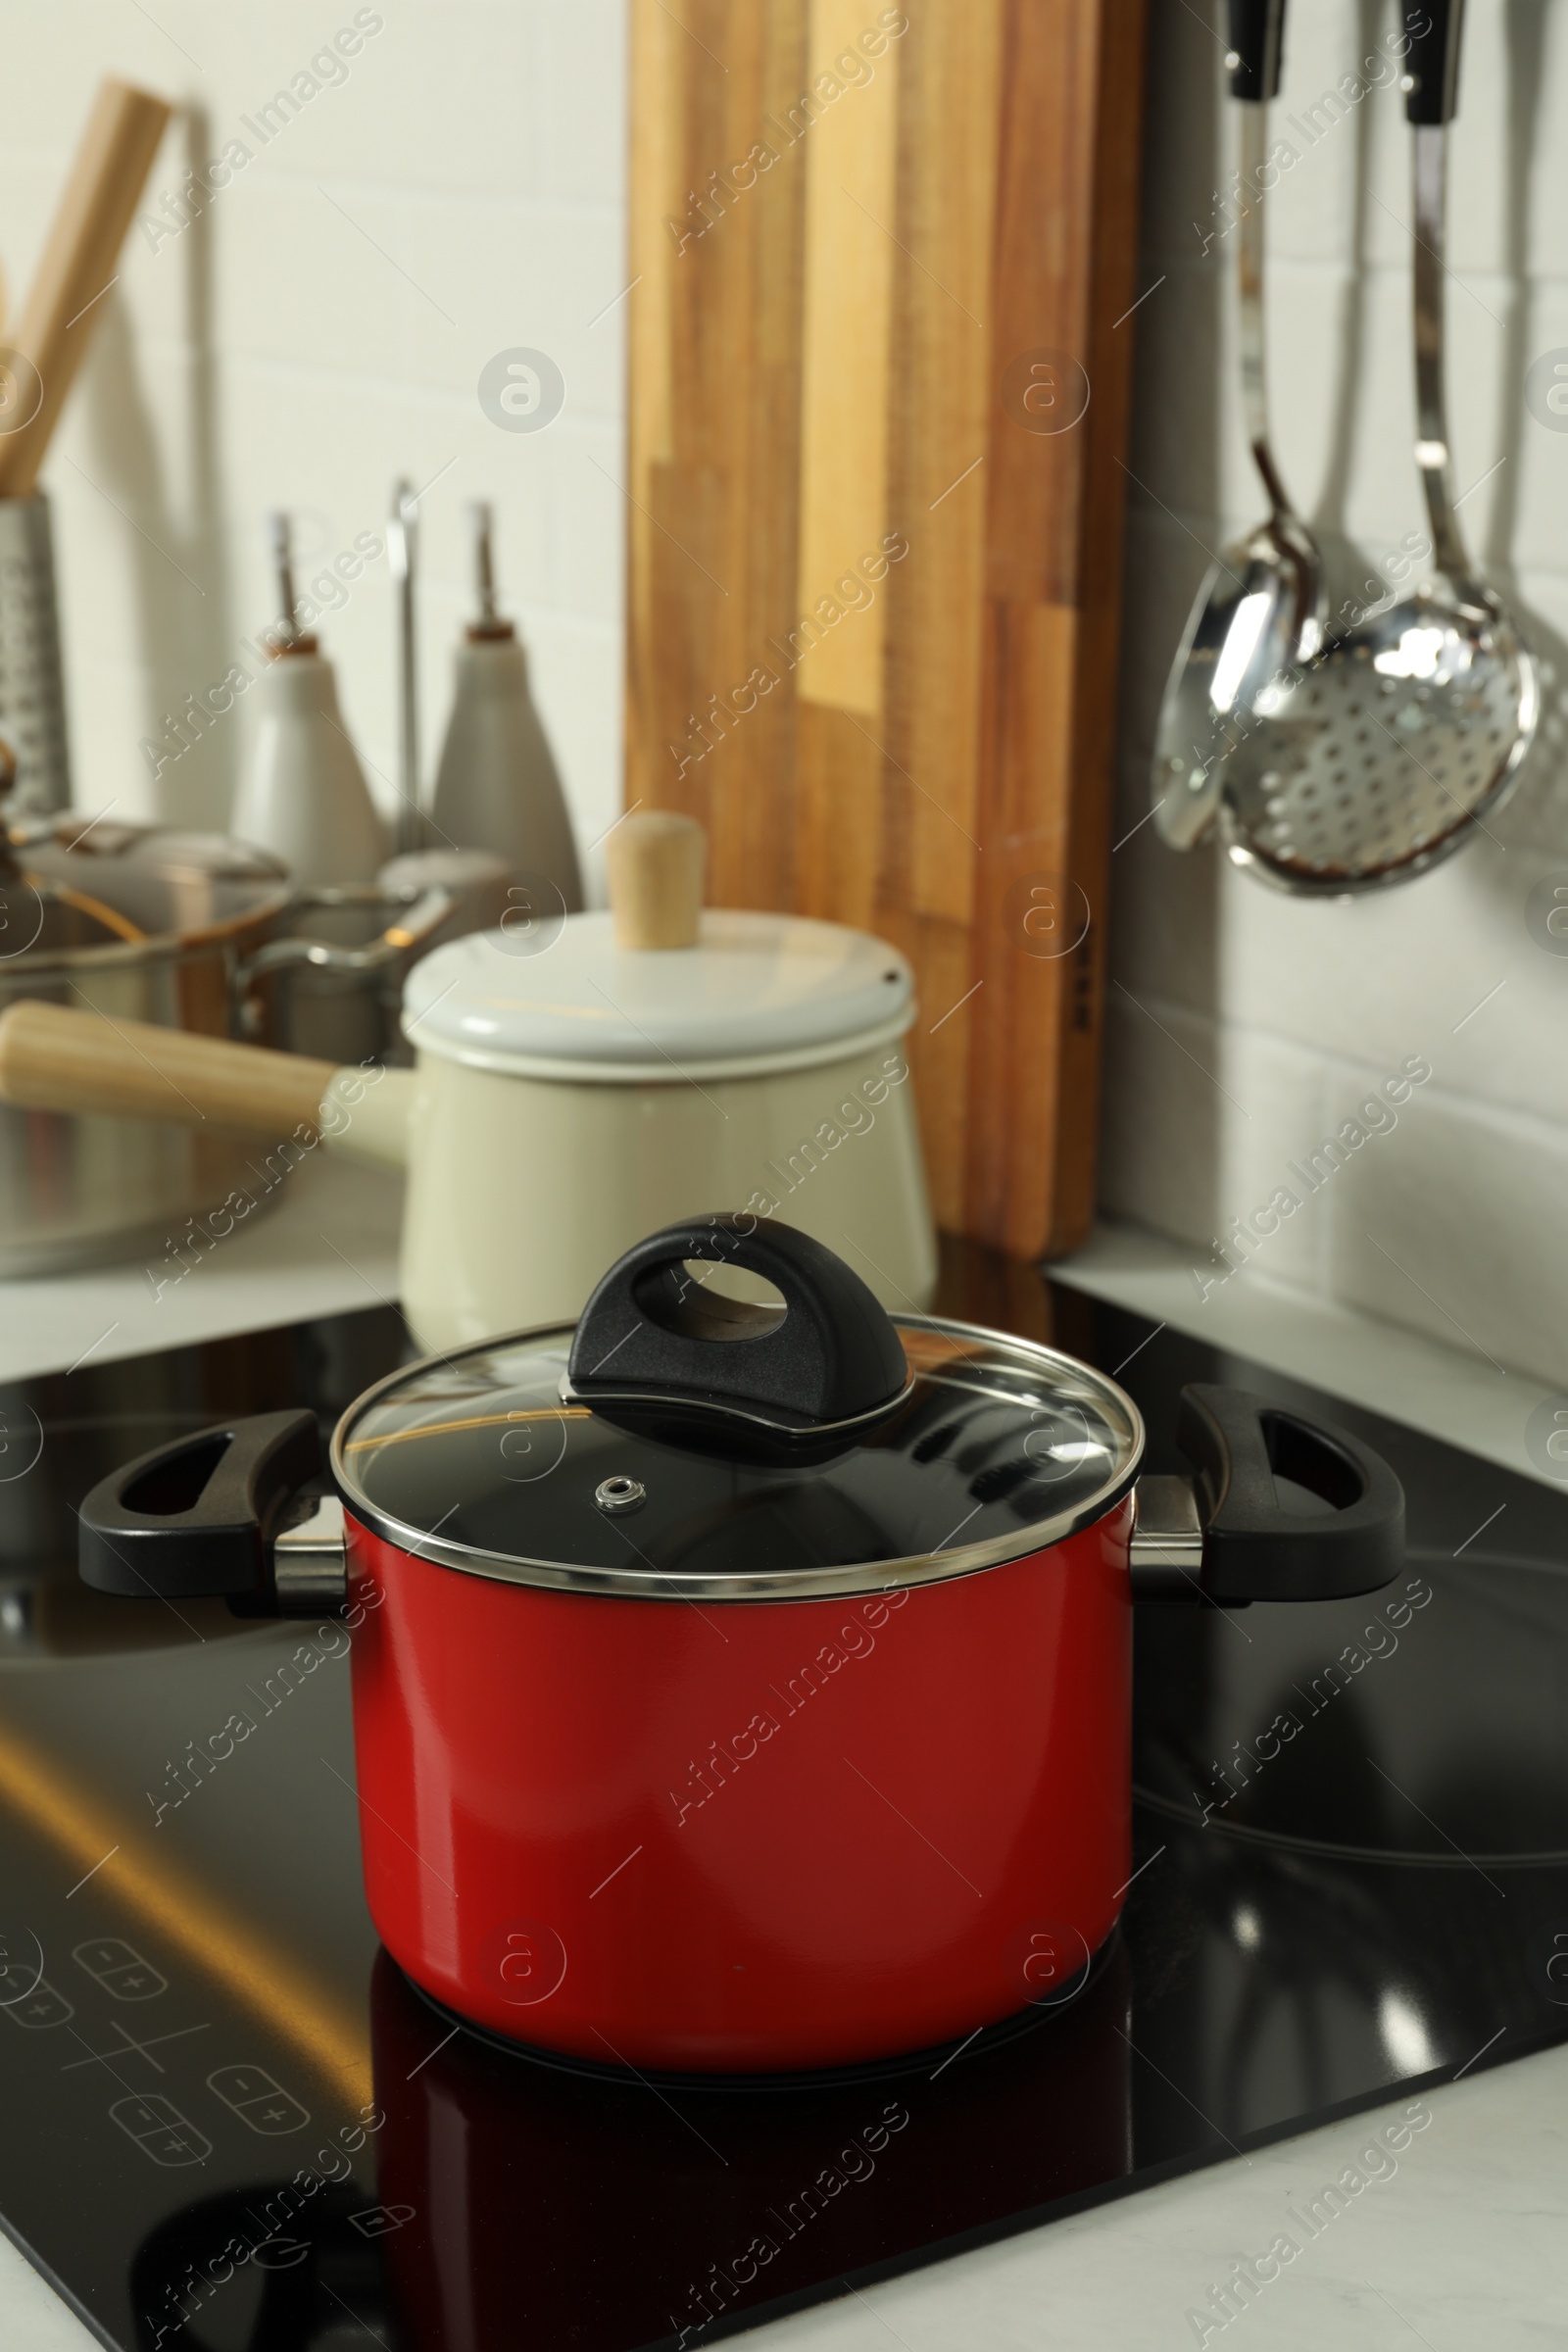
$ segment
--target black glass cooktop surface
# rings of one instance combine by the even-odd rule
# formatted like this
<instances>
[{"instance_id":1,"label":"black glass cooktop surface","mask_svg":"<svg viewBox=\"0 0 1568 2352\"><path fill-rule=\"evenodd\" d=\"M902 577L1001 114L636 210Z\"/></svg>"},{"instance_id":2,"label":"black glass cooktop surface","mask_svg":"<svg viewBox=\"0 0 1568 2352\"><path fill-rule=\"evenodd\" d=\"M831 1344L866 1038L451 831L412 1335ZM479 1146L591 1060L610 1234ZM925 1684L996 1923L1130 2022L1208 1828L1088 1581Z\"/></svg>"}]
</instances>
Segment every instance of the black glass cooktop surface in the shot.
<instances>
[{"instance_id":1,"label":"black glass cooktop surface","mask_svg":"<svg viewBox=\"0 0 1568 2352\"><path fill-rule=\"evenodd\" d=\"M213 1602L120 1602L75 1582L73 1506L104 1471L166 1438L234 1412L310 1402L327 1419L410 1351L398 1317L382 1309L0 1388L0 2218L104 2341L125 2352L343 2352L376 2343L406 2352L607 2352L711 2337L1324 2120L1568 2038L1568 1497L1075 1293L971 1255L951 1262L941 1309L1045 1338L1117 1375L1149 1420L1153 1469L1175 1469L1174 1401L1183 1381L1226 1379L1347 1425L1388 1454L1407 1488L1408 1570L1370 1600L1270 1609L1143 1608L1137 1630L1135 1873L1121 1929L1074 1998L918 2063L803 2086L680 2087L572 2074L495 2047L433 2010L380 1953L360 1893L346 1629L331 1620L243 1626Z\"/></svg>"}]
</instances>

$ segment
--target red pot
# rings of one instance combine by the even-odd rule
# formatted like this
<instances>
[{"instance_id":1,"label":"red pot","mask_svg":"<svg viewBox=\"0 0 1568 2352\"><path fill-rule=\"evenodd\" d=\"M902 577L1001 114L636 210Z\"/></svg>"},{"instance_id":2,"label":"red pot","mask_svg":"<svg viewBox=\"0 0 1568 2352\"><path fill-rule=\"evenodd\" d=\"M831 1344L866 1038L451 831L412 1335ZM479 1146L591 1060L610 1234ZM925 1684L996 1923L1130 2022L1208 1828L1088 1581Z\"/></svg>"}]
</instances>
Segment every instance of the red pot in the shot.
<instances>
[{"instance_id":1,"label":"red pot","mask_svg":"<svg viewBox=\"0 0 1568 2352\"><path fill-rule=\"evenodd\" d=\"M1199 1480L1136 1479L1144 1433L1133 1402L1101 1374L1044 1348L961 1325L887 1316L850 1269L806 1236L754 1219L717 1217L645 1242L607 1274L576 1327L490 1343L397 1373L349 1409L331 1445L341 1518L298 1501L320 1468L314 1419L271 1414L165 1448L104 1482L82 1508L82 1574L101 1590L225 1592L241 1614L348 1607L368 1901L389 1952L426 1994L494 2033L592 2062L676 2072L808 2070L936 2045L1077 1989L1114 1927L1129 1878L1131 1615L1135 1595L1214 1602L1339 1596L1389 1581L1402 1558L1402 1498L1392 1471L1359 1445L1224 1390L1184 1391L1181 1435ZM782 1305L759 1310L700 1287L686 1268L725 1259L773 1286ZM1282 1504L1279 1479L1317 1495L1315 1517Z\"/></svg>"}]
</instances>

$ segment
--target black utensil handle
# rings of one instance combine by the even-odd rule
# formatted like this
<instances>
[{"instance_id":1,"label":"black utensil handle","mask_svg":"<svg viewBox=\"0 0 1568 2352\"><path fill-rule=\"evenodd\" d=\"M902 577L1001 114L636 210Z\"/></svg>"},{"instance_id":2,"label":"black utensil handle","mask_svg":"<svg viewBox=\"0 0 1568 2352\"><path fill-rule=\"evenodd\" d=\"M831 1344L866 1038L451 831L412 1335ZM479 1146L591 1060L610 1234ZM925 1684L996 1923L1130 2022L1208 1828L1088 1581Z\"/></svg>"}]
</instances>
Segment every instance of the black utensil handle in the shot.
<instances>
[{"instance_id":1,"label":"black utensil handle","mask_svg":"<svg viewBox=\"0 0 1568 2352\"><path fill-rule=\"evenodd\" d=\"M1318 1600L1349 1596L1382 1588L1398 1573L1404 1558L1404 1497L1398 1479L1380 1455L1343 1431L1312 1422L1241 1390L1194 1384L1181 1390L1176 1440L1196 1470L1203 1534L1200 1579L1202 1596L1224 1604L1259 1600ZM1276 1477L1307 1490L1329 1508L1305 1515L1281 1504Z\"/></svg>"},{"instance_id":2,"label":"black utensil handle","mask_svg":"<svg viewBox=\"0 0 1568 2352\"><path fill-rule=\"evenodd\" d=\"M1406 60L1406 116L1411 125L1444 125L1457 115L1459 65L1464 0L1405 0L1401 23L1410 42Z\"/></svg>"},{"instance_id":3,"label":"black utensil handle","mask_svg":"<svg viewBox=\"0 0 1568 2352\"><path fill-rule=\"evenodd\" d=\"M569 1388L583 1397L645 1396L777 1417L779 1425L807 1431L867 1416L897 1400L907 1385L909 1369L891 1318L858 1275L821 1243L780 1222L744 1215L712 1214L657 1233L624 1254L596 1286L577 1327L568 1365ZM781 1295L783 1310L749 1305L715 1293L684 1270L692 1260L729 1264L760 1276Z\"/></svg>"},{"instance_id":4,"label":"black utensil handle","mask_svg":"<svg viewBox=\"0 0 1568 2352\"><path fill-rule=\"evenodd\" d=\"M1230 87L1232 98L1255 103L1272 101L1278 94L1282 70L1285 0L1228 0L1228 17Z\"/></svg>"},{"instance_id":5,"label":"black utensil handle","mask_svg":"<svg viewBox=\"0 0 1568 2352\"><path fill-rule=\"evenodd\" d=\"M87 1495L79 1511L78 1569L82 1580L96 1590L124 1596L223 1596L238 1615L277 1613L271 1545L295 1496L320 1475L322 1455L319 1429L313 1413L295 1409L221 1424L148 1452L102 1480Z\"/></svg>"}]
</instances>

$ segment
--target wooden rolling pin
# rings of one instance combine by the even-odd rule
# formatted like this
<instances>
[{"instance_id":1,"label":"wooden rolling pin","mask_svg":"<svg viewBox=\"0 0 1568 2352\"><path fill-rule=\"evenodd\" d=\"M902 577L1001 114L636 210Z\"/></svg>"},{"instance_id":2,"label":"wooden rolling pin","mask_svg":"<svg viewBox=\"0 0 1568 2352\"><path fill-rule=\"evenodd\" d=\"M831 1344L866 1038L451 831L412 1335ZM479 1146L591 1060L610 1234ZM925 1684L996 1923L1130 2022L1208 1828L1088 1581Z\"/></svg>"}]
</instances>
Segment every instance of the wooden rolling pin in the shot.
<instances>
[{"instance_id":1,"label":"wooden rolling pin","mask_svg":"<svg viewBox=\"0 0 1568 2352\"><path fill-rule=\"evenodd\" d=\"M130 1116L220 1131L279 1137L308 1129L313 1139L319 1133L320 1107L335 1068L328 1062L202 1035L24 999L0 1013L0 1100L24 1108Z\"/></svg>"},{"instance_id":2,"label":"wooden rolling pin","mask_svg":"<svg viewBox=\"0 0 1568 2352\"><path fill-rule=\"evenodd\" d=\"M106 78L100 85L24 304L7 340L37 370L40 397L30 420L0 439L0 496L23 497L31 493L58 416L102 310L98 301L115 277L119 254L172 110L165 101L118 79Z\"/></svg>"},{"instance_id":3,"label":"wooden rolling pin","mask_svg":"<svg viewBox=\"0 0 1568 2352\"><path fill-rule=\"evenodd\" d=\"M617 947L630 950L673 950L694 947L698 942L708 842L703 827L692 817L671 811L649 811L627 813L607 837L606 850L610 893Z\"/></svg>"}]
</instances>

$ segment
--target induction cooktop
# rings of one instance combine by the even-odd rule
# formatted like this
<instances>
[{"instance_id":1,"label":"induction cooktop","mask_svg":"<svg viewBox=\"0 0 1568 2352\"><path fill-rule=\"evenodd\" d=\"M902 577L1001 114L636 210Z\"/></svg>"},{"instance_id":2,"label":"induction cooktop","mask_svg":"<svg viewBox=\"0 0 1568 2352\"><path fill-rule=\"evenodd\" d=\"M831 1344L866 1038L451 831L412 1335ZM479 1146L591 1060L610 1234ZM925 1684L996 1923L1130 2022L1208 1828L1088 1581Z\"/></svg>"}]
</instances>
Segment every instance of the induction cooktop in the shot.
<instances>
[{"instance_id":1,"label":"induction cooktop","mask_svg":"<svg viewBox=\"0 0 1568 2352\"><path fill-rule=\"evenodd\" d=\"M1180 1468L1171 1436L1182 1382L1226 1379L1348 1427L1387 1454L1407 1488L1408 1571L1369 1599L1285 1609L1144 1608L1137 1629L1134 1871L1121 1929L1073 1996L919 2060L808 2082L696 2086L577 2073L496 2046L429 2006L378 1949L360 1886L346 1629L331 1619L242 1625L214 1601L116 1601L75 1581L74 1505L107 1469L170 1437L233 1413L309 1402L329 1422L362 1388L414 1353L398 1316L379 1308L0 1388L0 2220L102 2340L122 2352L344 2352L377 2343L410 2352L612 2352L707 2340L1321 2122L1568 2038L1568 1496L1032 1274L955 1251L940 1309L1045 1338L1116 1375L1147 1416L1152 1469Z\"/></svg>"}]
</instances>

